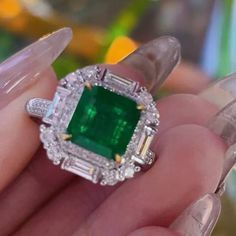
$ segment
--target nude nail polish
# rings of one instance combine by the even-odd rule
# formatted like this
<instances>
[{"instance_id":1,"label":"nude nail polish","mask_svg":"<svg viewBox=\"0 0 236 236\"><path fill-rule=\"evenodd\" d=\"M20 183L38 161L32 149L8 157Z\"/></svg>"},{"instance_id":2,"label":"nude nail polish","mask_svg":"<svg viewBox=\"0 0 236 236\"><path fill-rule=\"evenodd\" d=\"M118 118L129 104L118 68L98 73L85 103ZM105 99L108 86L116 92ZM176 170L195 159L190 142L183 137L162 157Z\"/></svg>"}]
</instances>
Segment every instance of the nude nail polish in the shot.
<instances>
[{"instance_id":1,"label":"nude nail polish","mask_svg":"<svg viewBox=\"0 0 236 236\"><path fill-rule=\"evenodd\" d=\"M128 56L119 63L125 65L131 66L141 72L144 76L147 83L148 88L153 95L155 95L157 90L163 82L168 76L179 62L181 57L181 47L177 39L173 37L169 36L163 36L147 43L143 45Z\"/></svg>"},{"instance_id":2,"label":"nude nail polish","mask_svg":"<svg viewBox=\"0 0 236 236\"><path fill-rule=\"evenodd\" d=\"M218 112L208 123L208 127L215 133L223 139L229 146L234 144L235 142L236 144L236 99L235 99Z\"/></svg>"},{"instance_id":3,"label":"nude nail polish","mask_svg":"<svg viewBox=\"0 0 236 236\"><path fill-rule=\"evenodd\" d=\"M220 109L222 108L235 99L236 99L236 73L235 73L231 75L230 75L219 81L213 84L199 94L199 96L200 96L206 100L214 104Z\"/></svg>"},{"instance_id":4,"label":"nude nail polish","mask_svg":"<svg viewBox=\"0 0 236 236\"><path fill-rule=\"evenodd\" d=\"M0 64L0 109L7 105L10 102L22 93L26 89L40 78L39 74L51 65L55 60L58 57L68 44L72 37L72 32L70 28L63 28L43 37L34 43L25 48L9 58L7 60Z\"/></svg>"},{"instance_id":5,"label":"nude nail polish","mask_svg":"<svg viewBox=\"0 0 236 236\"><path fill-rule=\"evenodd\" d=\"M221 194L223 193L224 189L223 190L225 181L232 169L233 167L235 170L236 158L236 99L235 99L222 109L209 121L208 126L209 129L223 139L226 144L228 145L228 149L225 154L224 160L224 164L221 178L218 189L217 191Z\"/></svg>"},{"instance_id":6,"label":"nude nail polish","mask_svg":"<svg viewBox=\"0 0 236 236\"><path fill-rule=\"evenodd\" d=\"M221 205L218 196L212 193L213 194L207 194L193 204L189 207L171 224L170 228L179 233L183 236L210 236L211 232L212 232L217 221L221 210Z\"/></svg>"}]
</instances>

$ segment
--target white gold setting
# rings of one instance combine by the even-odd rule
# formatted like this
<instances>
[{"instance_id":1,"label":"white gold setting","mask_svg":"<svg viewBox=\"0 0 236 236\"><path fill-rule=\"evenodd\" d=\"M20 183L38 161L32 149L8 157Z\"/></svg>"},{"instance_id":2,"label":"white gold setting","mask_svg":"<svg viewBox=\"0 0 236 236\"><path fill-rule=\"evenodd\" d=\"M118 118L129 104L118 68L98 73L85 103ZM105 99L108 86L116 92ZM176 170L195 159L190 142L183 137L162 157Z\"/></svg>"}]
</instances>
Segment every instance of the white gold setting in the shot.
<instances>
[{"instance_id":1,"label":"white gold setting","mask_svg":"<svg viewBox=\"0 0 236 236\"><path fill-rule=\"evenodd\" d=\"M42 99L34 98L29 101L26 106L27 112L32 116L41 117L44 123L40 127L40 138L47 152L48 158L56 165L61 165L61 168L83 177L95 183L99 183L102 185L113 185L120 181L133 177L135 173L140 171L142 166L150 165L154 162L155 156L153 152L149 149L152 141L156 133L159 122L159 113L151 95L144 87L140 87L139 83L116 75L109 71L96 66L90 66L76 71L68 75L61 80L52 102ZM84 89L87 83L93 86L101 86L120 95L125 96L135 101L141 108L141 115L131 140L128 145L125 153L121 158L120 162L113 161L83 148L63 138L62 134L65 134L69 123Z\"/></svg>"}]
</instances>

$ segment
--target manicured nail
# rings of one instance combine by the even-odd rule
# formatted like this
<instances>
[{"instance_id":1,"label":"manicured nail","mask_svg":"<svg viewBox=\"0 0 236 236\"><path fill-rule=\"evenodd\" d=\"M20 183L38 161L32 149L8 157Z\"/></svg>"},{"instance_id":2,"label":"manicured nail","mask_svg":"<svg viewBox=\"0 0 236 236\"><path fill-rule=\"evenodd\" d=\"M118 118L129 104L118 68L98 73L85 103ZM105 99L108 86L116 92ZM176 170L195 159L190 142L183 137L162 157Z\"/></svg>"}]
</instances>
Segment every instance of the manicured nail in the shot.
<instances>
[{"instance_id":1,"label":"manicured nail","mask_svg":"<svg viewBox=\"0 0 236 236\"><path fill-rule=\"evenodd\" d=\"M221 209L221 205L220 200L217 195L213 194L206 194L206 195L186 209L172 224L170 228L179 233L183 236L188 236L192 235L197 236L209 236L214 228L219 216Z\"/></svg>"},{"instance_id":2,"label":"manicured nail","mask_svg":"<svg viewBox=\"0 0 236 236\"><path fill-rule=\"evenodd\" d=\"M220 109L227 105L230 102L235 99L236 99L236 73L226 77L223 79L215 83L209 87L205 90L200 93L199 95L210 102L214 104Z\"/></svg>"},{"instance_id":3,"label":"manicured nail","mask_svg":"<svg viewBox=\"0 0 236 236\"><path fill-rule=\"evenodd\" d=\"M236 144L232 144L227 150L224 157L224 164L223 166L221 178L219 182L218 186L216 190L217 195L222 196L225 191L225 184L228 177L233 169L235 169L236 157Z\"/></svg>"},{"instance_id":4,"label":"manicured nail","mask_svg":"<svg viewBox=\"0 0 236 236\"><path fill-rule=\"evenodd\" d=\"M68 44L72 37L72 32L70 28L63 28L41 38L37 41L22 50L9 58L7 60L0 64L0 109L5 106L19 95L28 88L28 86L35 82L40 78L39 73L43 71L52 64L65 48Z\"/></svg>"},{"instance_id":5,"label":"manicured nail","mask_svg":"<svg viewBox=\"0 0 236 236\"><path fill-rule=\"evenodd\" d=\"M179 43L177 39L173 37L169 36L163 36L147 43L143 45L128 56L119 63L130 66L140 71L144 76L147 82L147 86L153 95L155 95L158 89L163 82L168 76L180 60L181 54L181 48Z\"/></svg>"},{"instance_id":6,"label":"manicured nail","mask_svg":"<svg viewBox=\"0 0 236 236\"><path fill-rule=\"evenodd\" d=\"M236 163L236 99L235 99L222 109L210 120L208 125L209 129L222 138L228 146L229 147L225 154L224 160L224 164L221 177L217 191L217 193L221 196L224 191L224 184L226 179L231 171L234 167Z\"/></svg>"},{"instance_id":7,"label":"manicured nail","mask_svg":"<svg viewBox=\"0 0 236 236\"><path fill-rule=\"evenodd\" d=\"M219 136L230 146L235 143L236 143L236 100L234 100L231 102L217 113L213 118L209 121L208 126L211 130Z\"/></svg>"}]
</instances>

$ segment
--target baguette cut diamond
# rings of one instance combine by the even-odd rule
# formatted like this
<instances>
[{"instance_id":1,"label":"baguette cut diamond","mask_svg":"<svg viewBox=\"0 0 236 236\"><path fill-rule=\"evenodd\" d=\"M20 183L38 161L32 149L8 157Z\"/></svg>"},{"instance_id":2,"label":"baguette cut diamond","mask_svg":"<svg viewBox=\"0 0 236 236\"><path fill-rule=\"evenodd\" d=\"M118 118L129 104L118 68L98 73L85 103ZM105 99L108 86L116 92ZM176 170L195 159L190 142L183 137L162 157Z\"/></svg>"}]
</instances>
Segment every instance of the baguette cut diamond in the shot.
<instances>
[{"instance_id":1,"label":"baguette cut diamond","mask_svg":"<svg viewBox=\"0 0 236 236\"><path fill-rule=\"evenodd\" d=\"M100 155L108 159L115 160L115 154L123 155L133 135L135 129L140 118L141 111L137 109L137 105L136 102L127 97L120 95L100 86L94 86L90 88L85 87L81 97L77 105L67 128L67 133L72 135L71 142L90 151Z\"/></svg>"}]
</instances>

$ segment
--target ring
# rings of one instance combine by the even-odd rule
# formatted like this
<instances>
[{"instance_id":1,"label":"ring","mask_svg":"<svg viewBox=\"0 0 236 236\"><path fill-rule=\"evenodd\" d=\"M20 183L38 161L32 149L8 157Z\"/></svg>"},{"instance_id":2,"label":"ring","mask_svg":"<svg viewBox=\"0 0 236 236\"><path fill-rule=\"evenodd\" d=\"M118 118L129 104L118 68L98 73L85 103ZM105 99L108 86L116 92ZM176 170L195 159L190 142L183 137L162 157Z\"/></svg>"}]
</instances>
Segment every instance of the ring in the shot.
<instances>
[{"instance_id":1,"label":"ring","mask_svg":"<svg viewBox=\"0 0 236 236\"><path fill-rule=\"evenodd\" d=\"M102 68L98 66L89 66L71 73L60 81L52 101L40 98L33 98L28 101L26 105L26 110L29 115L33 117L41 118L44 123L40 125L40 138L47 153L48 158L56 165L61 165L61 168L96 183L103 185L113 185L119 182L132 177L144 167L152 165L155 160L155 154L150 150L150 146L156 134L159 123L159 113L153 98L146 88L141 86L138 82L120 76L107 69Z\"/></svg>"}]
</instances>

